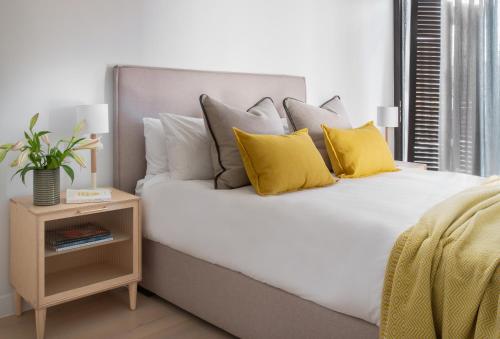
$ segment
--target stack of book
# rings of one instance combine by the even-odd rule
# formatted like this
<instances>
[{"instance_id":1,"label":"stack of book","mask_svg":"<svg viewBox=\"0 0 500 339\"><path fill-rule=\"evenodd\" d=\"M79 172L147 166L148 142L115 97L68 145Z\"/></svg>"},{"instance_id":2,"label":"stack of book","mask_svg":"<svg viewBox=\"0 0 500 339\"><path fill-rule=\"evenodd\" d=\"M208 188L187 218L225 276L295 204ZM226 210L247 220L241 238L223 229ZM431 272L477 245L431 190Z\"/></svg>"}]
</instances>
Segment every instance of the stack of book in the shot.
<instances>
[{"instance_id":1,"label":"stack of book","mask_svg":"<svg viewBox=\"0 0 500 339\"><path fill-rule=\"evenodd\" d=\"M85 224L72 225L46 231L46 243L47 247L58 252L61 251L82 247L113 240L113 237L110 231L95 223L83 223Z\"/></svg>"}]
</instances>

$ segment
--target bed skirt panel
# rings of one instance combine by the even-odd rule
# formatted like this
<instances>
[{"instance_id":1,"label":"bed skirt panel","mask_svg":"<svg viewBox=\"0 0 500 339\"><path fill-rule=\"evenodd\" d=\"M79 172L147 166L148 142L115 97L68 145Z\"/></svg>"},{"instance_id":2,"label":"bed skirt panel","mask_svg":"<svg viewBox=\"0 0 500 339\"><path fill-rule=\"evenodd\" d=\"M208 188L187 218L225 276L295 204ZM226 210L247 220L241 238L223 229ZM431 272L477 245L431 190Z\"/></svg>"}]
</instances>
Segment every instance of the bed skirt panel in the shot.
<instances>
[{"instance_id":1,"label":"bed skirt panel","mask_svg":"<svg viewBox=\"0 0 500 339\"><path fill-rule=\"evenodd\" d=\"M333 311L279 289L263 283L231 270L190 256L154 241L143 239L143 287L195 315L241 338L276 339L285 338L289 339L298 338L332 339L339 338L366 338L374 339L378 337L378 327L363 320Z\"/></svg>"}]
</instances>

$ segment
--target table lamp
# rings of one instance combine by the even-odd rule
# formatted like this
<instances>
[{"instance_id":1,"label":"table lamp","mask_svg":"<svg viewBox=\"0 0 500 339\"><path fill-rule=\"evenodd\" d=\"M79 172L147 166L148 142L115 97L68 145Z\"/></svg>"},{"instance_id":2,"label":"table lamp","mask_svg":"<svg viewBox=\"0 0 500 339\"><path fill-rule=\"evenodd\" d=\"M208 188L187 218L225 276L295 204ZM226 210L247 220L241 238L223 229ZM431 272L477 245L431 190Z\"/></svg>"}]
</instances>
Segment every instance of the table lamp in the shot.
<instances>
[{"instance_id":1,"label":"table lamp","mask_svg":"<svg viewBox=\"0 0 500 339\"><path fill-rule=\"evenodd\" d=\"M377 126L384 127L385 137L386 142L388 142L388 128L398 127L399 123L399 111L398 107L391 107L379 106L377 109Z\"/></svg>"},{"instance_id":2,"label":"table lamp","mask_svg":"<svg viewBox=\"0 0 500 339\"><path fill-rule=\"evenodd\" d=\"M109 132L108 108L108 104L95 104L93 105L81 105L76 107L77 115L77 121L85 121L85 125L81 133L88 133L92 139L96 139L98 134L105 134ZM91 149L91 178L92 188L96 190L97 184L97 168L96 149Z\"/></svg>"}]
</instances>

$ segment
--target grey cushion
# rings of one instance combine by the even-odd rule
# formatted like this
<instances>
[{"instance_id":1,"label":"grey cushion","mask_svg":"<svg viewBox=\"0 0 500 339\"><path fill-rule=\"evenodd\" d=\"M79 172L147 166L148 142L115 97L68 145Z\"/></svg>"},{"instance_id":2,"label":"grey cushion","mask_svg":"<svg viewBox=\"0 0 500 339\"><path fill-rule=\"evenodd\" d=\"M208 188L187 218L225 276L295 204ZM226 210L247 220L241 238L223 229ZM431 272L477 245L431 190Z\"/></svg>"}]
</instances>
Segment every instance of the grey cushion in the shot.
<instances>
[{"instance_id":1,"label":"grey cushion","mask_svg":"<svg viewBox=\"0 0 500 339\"><path fill-rule=\"evenodd\" d=\"M324 103L319 107L307 104L299 100L291 98L285 98L283 102L291 127L296 131L308 127L309 133L330 171L332 170L331 165L326 148L321 124L325 124L331 127L346 129L352 127L347 111L345 109L339 96L335 96Z\"/></svg>"},{"instance_id":2,"label":"grey cushion","mask_svg":"<svg viewBox=\"0 0 500 339\"><path fill-rule=\"evenodd\" d=\"M257 103L246 111L230 107L204 94L200 96L201 106L204 114L205 122L211 141L211 152L215 178L215 189L228 189L242 187L250 184L249 180L246 174L235 139L232 127L236 127L246 132L258 134L284 134L283 124L271 98L267 97L262 99Z\"/></svg>"}]
</instances>

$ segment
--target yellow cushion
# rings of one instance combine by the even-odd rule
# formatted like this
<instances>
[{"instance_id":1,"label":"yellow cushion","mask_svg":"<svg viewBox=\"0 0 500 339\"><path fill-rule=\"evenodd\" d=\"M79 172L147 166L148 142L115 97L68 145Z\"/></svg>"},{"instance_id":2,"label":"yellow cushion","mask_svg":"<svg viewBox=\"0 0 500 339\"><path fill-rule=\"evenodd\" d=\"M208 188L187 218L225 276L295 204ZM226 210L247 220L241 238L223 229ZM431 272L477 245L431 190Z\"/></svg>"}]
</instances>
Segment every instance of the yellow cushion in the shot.
<instances>
[{"instance_id":1,"label":"yellow cushion","mask_svg":"<svg viewBox=\"0 0 500 339\"><path fill-rule=\"evenodd\" d=\"M335 173L338 177L347 178L355 178L367 176L383 172L398 171L395 165L393 157L387 144L378 129L374 126L372 120L361 127L353 129L343 129L331 128L322 124L325 142L330 160Z\"/></svg>"},{"instance_id":2,"label":"yellow cushion","mask_svg":"<svg viewBox=\"0 0 500 339\"><path fill-rule=\"evenodd\" d=\"M336 182L326 166L321 155L317 149L308 133L308 129L303 129L288 135L266 135L250 134L236 128L233 129L236 141L246 172L252 185L259 195L269 195L309 188L327 186Z\"/></svg>"}]
</instances>

